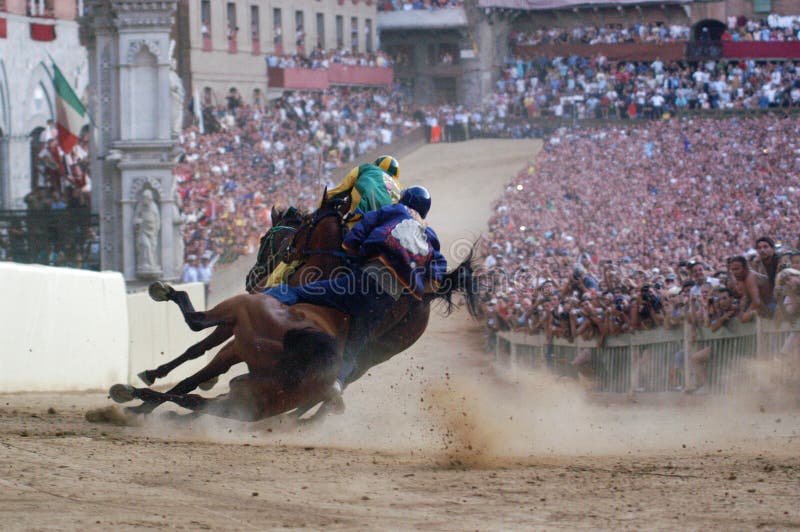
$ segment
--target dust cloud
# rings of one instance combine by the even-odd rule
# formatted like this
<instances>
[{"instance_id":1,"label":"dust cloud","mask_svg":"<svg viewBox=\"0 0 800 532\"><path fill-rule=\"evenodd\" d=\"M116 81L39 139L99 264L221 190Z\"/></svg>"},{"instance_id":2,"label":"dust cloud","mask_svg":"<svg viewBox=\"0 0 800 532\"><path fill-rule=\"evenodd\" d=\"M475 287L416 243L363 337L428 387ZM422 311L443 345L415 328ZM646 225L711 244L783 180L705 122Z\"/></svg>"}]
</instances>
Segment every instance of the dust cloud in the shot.
<instances>
[{"instance_id":1,"label":"dust cloud","mask_svg":"<svg viewBox=\"0 0 800 532\"><path fill-rule=\"evenodd\" d=\"M694 397L671 393L666 404L646 405L644 396L612 396L587 392L577 381L556 378L549 373L527 370L512 370L493 364L487 367L459 372L458 376L424 377L424 371L403 387L392 385L381 394L374 385L358 391L368 397L347 401L353 407L342 416L330 416L320 424L302 427L286 417L255 423L242 423L205 416L185 421L165 414L148 418L140 428L149 435L177 440L208 441L231 444L308 446L376 452L389 455L412 455L426 459L437 467L486 469L577 456L618 456L666 452L673 453L728 450L757 450L765 438L799 438L800 415L776 407L775 396L716 396Z\"/></svg>"}]
</instances>

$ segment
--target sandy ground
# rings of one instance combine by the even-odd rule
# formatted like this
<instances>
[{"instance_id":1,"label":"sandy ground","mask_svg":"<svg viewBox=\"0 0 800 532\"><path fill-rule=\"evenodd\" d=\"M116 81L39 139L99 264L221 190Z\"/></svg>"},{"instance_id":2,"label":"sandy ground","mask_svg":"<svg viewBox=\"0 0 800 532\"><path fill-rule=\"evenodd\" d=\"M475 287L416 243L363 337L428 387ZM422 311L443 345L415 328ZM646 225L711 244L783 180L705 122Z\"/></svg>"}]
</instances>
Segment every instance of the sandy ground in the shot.
<instances>
[{"instance_id":1,"label":"sandy ground","mask_svg":"<svg viewBox=\"0 0 800 532\"><path fill-rule=\"evenodd\" d=\"M138 427L87 423L85 412L111 404L104 393L0 395L0 513L3 530L168 528L205 529L339 528L344 529L707 529L800 528L800 416L793 397L674 398L666 405L640 397L589 397L577 384L534 373L508 373L483 353L479 327L462 314L445 318L437 315L425 336L406 353L377 368L346 391L347 412L316 427L297 428L278 421L247 424L204 418L189 423L172 420L160 409ZM504 183L539 147L531 141L481 141L449 146L428 146L402 161L406 182L425 181L435 197L431 220L453 254L483 229L492 198L498 195Z\"/></svg>"}]
</instances>

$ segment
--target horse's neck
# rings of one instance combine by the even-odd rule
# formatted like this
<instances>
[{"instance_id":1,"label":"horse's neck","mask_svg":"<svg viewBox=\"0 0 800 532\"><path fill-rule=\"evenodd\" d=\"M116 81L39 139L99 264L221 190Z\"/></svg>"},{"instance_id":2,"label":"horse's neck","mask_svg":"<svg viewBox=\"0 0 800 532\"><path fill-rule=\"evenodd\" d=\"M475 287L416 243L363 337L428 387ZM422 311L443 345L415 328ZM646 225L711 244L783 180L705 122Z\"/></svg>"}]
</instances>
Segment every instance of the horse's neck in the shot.
<instances>
[{"instance_id":1,"label":"horse's neck","mask_svg":"<svg viewBox=\"0 0 800 532\"><path fill-rule=\"evenodd\" d=\"M329 279L334 270L344 265L343 259L336 254L341 251L342 235L338 226L335 231L331 231L325 238L315 238L314 242L310 242L306 251L321 251L330 253L315 253L308 255L300 266L287 279L288 285L297 286L308 283L310 279L317 280Z\"/></svg>"}]
</instances>

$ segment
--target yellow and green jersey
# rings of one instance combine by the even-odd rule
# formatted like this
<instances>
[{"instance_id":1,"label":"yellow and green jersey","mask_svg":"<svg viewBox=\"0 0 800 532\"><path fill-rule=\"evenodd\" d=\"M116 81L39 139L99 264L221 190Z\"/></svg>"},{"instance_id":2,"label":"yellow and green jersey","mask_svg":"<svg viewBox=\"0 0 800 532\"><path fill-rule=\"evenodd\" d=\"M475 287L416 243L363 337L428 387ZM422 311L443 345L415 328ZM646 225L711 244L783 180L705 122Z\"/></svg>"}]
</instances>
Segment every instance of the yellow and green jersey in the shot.
<instances>
[{"instance_id":1,"label":"yellow and green jersey","mask_svg":"<svg viewBox=\"0 0 800 532\"><path fill-rule=\"evenodd\" d=\"M402 188L398 180L378 167L372 164L365 164L351 170L345 177L341 184L327 193L327 198L349 193L352 199L351 212L359 208L364 213L376 210L382 207L395 204L399 201L402 192Z\"/></svg>"}]
</instances>

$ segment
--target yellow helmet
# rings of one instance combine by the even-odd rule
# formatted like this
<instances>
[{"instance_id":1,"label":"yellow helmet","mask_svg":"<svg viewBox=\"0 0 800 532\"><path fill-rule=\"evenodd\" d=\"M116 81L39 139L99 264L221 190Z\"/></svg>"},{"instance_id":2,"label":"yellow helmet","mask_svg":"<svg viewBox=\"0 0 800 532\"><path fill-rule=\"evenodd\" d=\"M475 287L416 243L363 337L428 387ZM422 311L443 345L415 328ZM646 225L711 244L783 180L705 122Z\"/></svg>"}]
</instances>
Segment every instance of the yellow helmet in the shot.
<instances>
[{"instance_id":1,"label":"yellow helmet","mask_svg":"<svg viewBox=\"0 0 800 532\"><path fill-rule=\"evenodd\" d=\"M400 178L400 171L399 162L393 157L389 155L384 155L377 158L374 163L376 167L377 166L387 173L393 176L398 182Z\"/></svg>"}]
</instances>

